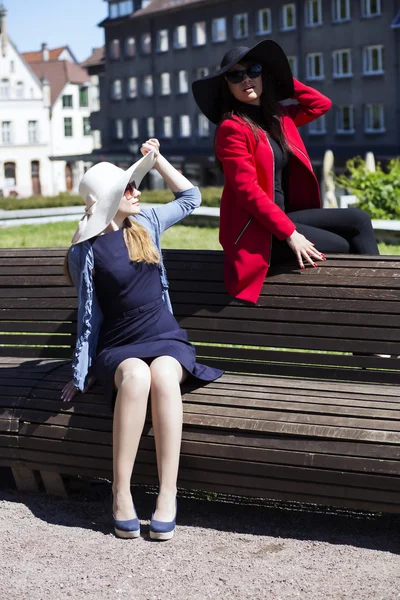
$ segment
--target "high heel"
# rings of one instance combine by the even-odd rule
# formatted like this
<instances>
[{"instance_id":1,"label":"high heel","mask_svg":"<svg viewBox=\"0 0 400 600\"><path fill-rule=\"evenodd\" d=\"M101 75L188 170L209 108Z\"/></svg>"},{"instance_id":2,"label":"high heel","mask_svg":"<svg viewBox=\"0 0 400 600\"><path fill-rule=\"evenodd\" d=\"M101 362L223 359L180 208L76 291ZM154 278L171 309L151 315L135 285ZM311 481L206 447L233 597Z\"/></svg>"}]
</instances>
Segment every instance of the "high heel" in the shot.
<instances>
[{"instance_id":1,"label":"high heel","mask_svg":"<svg viewBox=\"0 0 400 600\"><path fill-rule=\"evenodd\" d=\"M112 515L113 523L114 527L115 535L120 538L127 539L132 539L140 537L140 523L137 516L133 519L125 520L118 520L113 513ZM133 504L133 506L136 515L136 510Z\"/></svg>"},{"instance_id":2,"label":"high heel","mask_svg":"<svg viewBox=\"0 0 400 600\"><path fill-rule=\"evenodd\" d=\"M175 516L173 520L169 522L159 521L154 519L154 513L153 513L150 524L150 538L154 540L164 541L169 540L173 537L176 526L177 504L177 500L175 503Z\"/></svg>"}]
</instances>

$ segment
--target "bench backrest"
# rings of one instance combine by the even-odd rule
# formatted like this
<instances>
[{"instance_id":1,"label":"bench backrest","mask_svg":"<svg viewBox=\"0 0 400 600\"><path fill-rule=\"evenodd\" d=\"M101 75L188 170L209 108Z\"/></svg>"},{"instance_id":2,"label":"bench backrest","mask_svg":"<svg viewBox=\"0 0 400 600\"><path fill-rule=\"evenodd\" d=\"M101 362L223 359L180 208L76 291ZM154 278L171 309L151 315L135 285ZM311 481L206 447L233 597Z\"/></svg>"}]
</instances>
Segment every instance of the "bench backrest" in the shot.
<instances>
[{"instance_id":1,"label":"bench backrest","mask_svg":"<svg viewBox=\"0 0 400 600\"><path fill-rule=\"evenodd\" d=\"M217 251L168 250L164 253L175 315L197 348L198 356L208 363L239 373L259 373L291 377L313 377L357 381L400 383L400 360L377 358L374 354L400 354L400 257L358 257L334 256L317 268L307 268L303 271L286 265L272 270L265 284L257 307L241 303L227 295L222 280L223 254ZM76 293L63 276L62 265L66 250L60 249L2 249L0 253L0 356L17 356L29 358L70 358L76 340Z\"/></svg>"}]
</instances>

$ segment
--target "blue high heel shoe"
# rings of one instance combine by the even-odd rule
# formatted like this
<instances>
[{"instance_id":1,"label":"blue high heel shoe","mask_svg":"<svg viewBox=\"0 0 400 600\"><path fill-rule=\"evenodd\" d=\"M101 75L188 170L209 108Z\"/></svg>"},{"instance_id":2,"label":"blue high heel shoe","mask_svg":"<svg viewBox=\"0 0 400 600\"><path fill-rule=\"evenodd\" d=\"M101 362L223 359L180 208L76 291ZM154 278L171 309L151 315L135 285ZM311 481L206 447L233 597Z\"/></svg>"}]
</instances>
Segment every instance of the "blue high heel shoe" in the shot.
<instances>
[{"instance_id":1,"label":"blue high heel shoe","mask_svg":"<svg viewBox=\"0 0 400 600\"><path fill-rule=\"evenodd\" d=\"M118 520L113 513L112 515L115 534L118 538L128 539L132 539L140 537L140 523L136 515L135 519L125 520ZM136 512L135 508L134 506L135 514Z\"/></svg>"},{"instance_id":2,"label":"blue high heel shoe","mask_svg":"<svg viewBox=\"0 0 400 600\"><path fill-rule=\"evenodd\" d=\"M150 524L150 538L154 540L158 540L163 541L171 539L173 537L176 526L177 504L176 500L175 507L175 516L173 520L169 522L159 521L154 519L154 513L153 513Z\"/></svg>"}]
</instances>

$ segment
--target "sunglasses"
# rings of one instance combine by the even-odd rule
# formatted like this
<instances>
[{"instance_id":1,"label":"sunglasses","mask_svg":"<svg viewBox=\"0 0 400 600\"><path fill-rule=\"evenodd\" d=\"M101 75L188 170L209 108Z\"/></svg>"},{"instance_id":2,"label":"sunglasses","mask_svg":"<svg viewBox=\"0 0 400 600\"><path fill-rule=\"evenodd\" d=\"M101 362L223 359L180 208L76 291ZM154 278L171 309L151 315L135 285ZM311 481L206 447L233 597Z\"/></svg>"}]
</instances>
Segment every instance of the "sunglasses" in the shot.
<instances>
[{"instance_id":1,"label":"sunglasses","mask_svg":"<svg viewBox=\"0 0 400 600\"><path fill-rule=\"evenodd\" d=\"M261 64L255 64L245 69L241 70L228 71L226 74L226 78L232 83L236 84L242 82L246 75L252 79L258 78L261 74L263 69Z\"/></svg>"},{"instance_id":2,"label":"sunglasses","mask_svg":"<svg viewBox=\"0 0 400 600\"><path fill-rule=\"evenodd\" d=\"M131 194L133 194L133 192L136 186L135 182L134 181L132 182L127 184L126 188L125 189L125 193L127 192Z\"/></svg>"}]
</instances>

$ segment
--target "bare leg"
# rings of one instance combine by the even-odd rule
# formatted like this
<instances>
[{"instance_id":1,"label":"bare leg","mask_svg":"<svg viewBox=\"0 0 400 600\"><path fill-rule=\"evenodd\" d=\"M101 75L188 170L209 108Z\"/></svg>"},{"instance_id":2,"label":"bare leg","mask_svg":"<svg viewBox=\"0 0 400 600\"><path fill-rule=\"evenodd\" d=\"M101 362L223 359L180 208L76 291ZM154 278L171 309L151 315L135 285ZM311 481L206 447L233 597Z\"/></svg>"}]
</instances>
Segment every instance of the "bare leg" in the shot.
<instances>
[{"instance_id":1,"label":"bare leg","mask_svg":"<svg viewBox=\"0 0 400 600\"><path fill-rule=\"evenodd\" d=\"M150 388L151 375L149 366L142 360L135 358L124 360L118 367L115 376L115 384L118 390L114 412L113 429L113 513L117 519L124 520L135 518L130 489L131 477L139 443L144 425Z\"/></svg>"},{"instance_id":2,"label":"bare leg","mask_svg":"<svg viewBox=\"0 0 400 600\"><path fill-rule=\"evenodd\" d=\"M175 516L175 499L177 488L177 478L179 465L182 431L182 401L180 387L180 383L187 377L187 373L176 359L167 356L163 356L155 359L150 365L151 375L151 395L152 419L156 448L158 473L160 484L160 488L154 515L155 520L168 522L173 520Z\"/></svg>"}]
</instances>

